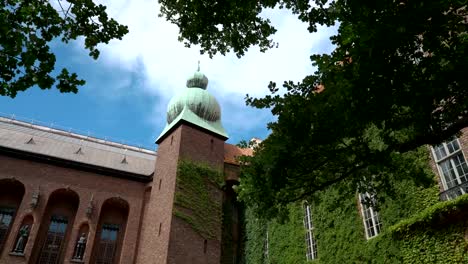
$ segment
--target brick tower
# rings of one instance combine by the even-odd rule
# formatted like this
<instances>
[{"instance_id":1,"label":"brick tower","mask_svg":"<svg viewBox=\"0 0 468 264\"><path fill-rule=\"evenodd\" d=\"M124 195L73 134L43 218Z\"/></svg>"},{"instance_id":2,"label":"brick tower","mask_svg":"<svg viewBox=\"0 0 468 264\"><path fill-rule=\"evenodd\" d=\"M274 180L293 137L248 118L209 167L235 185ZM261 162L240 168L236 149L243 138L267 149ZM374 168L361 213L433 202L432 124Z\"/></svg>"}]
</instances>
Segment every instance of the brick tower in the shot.
<instances>
[{"instance_id":1,"label":"brick tower","mask_svg":"<svg viewBox=\"0 0 468 264\"><path fill-rule=\"evenodd\" d=\"M189 215L200 215L205 214L196 206L192 208L182 208L175 202L176 194L180 187L178 183L178 166L182 160L200 164L217 171L222 171L224 162L224 142L228 137L221 123L221 111L217 100L207 91L208 79L199 70L187 80L187 88L180 94L170 100L167 112L167 125L157 140L158 150L154 175L151 187L151 194L148 200L142 222L141 238L138 252L137 263L146 264L152 263L159 264L183 264L187 263L198 264L219 264L221 252L221 219L214 227L215 231L211 237L204 236L185 219L176 216L175 211L183 211ZM205 193L216 203L220 203L216 210L215 214L221 218L222 191L215 186L211 186ZM190 188L186 188L190 192Z\"/></svg>"}]
</instances>

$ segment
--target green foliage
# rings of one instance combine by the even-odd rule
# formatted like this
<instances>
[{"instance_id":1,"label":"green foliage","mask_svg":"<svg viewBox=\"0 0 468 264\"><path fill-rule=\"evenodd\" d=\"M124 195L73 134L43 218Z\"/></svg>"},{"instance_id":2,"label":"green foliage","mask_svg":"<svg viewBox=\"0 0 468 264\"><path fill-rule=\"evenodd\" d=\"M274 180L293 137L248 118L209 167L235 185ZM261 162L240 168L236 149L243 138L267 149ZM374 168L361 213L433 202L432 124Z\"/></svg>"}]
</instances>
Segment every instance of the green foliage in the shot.
<instances>
[{"instance_id":1,"label":"green foliage","mask_svg":"<svg viewBox=\"0 0 468 264\"><path fill-rule=\"evenodd\" d=\"M465 231L465 227L461 224L455 224L453 225L448 225L425 229L421 228L407 234L401 240L401 247L400 247L403 263L445 264L446 263L468 263L468 253L467 255L468 244L463 235Z\"/></svg>"},{"instance_id":2,"label":"green foliage","mask_svg":"<svg viewBox=\"0 0 468 264\"><path fill-rule=\"evenodd\" d=\"M438 223L445 218L449 216L453 216L453 214L457 214L467 208L468 204L468 195L462 195L456 199L437 203L416 214L409 218L402 221L396 225L393 226L388 230L393 233L411 233L412 230L416 229L421 229L432 225Z\"/></svg>"},{"instance_id":3,"label":"green foliage","mask_svg":"<svg viewBox=\"0 0 468 264\"><path fill-rule=\"evenodd\" d=\"M246 207L245 214L245 224L246 228L245 235L245 257L246 263L256 263L261 264L265 263L265 258L264 254L265 248L264 249L265 244L267 225L268 221L256 217L252 209Z\"/></svg>"},{"instance_id":4,"label":"green foliage","mask_svg":"<svg viewBox=\"0 0 468 264\"><path fill-rule=\"evenodd\" d=\"M187 47L194 45L199 45L202 47L201 54L207 52L211 57L218 52L224 55L232 49L239 57L244 55L250 45L259 45L262 51L274 46L274 44L268 37L277 31L270 24L270 20L262 18L258 16L263 6L267 3L258 1L246 0L241 2L235 1L215 1L195 2L187 0L182 1L166 0L160 0L161 6L161 16L165 16L167 20L179 26L180 30L179 40L184 42ZM269 5L272 7L277 3L271 2ZM239 20L245 20L246 23L239 23Z\"/></svg>"},{"instance_id":5,"label":"green foliage","mask_svg":"<svg viewBox=\"0 0 468 264\"><path fill-rule=\"evenodd\" d=\"M385 197L379 212L383 225L382 234L367 241L362 219L359 209L358 198L355 192L347 191L347 188L339 188L343 183L319 193L314 201L312 213L315 237L318 245L318 259L311 263L466 263L467 259L466 251L467 245L463 238L464 230L463 224L457 222L458 217L452 218L448 216L463 212L468 204L468 195L461 197L454 201L446 202L438 202L438 186L434 182L431 174L427 174L427 186L416 185L412 180L404 180L394 184L395 195ZM247 238L246 257L247 263L267 263L263 258L264 244L267 225L269 232L269 249L270 263L306 263L305 250L304 229L302 219L304 211L299 203L288 205L288 217L283 223L275 219L269 221L258 219L252 209L247 210L246 217L247 228L246 233ZM453 219L452 223L446 220Z\"/></svg>"},{"instance_id":6,"label":"green foliage","mask_svg":"<svg viewBox=\"0 0 468 264\"><path fill-rule=\"evenodd\" d=\"M387 233L387 229L398 222L411 216L438 202L438 186L433 183L427 188L420 187L409 180L394 183L395 195L385 197L379 212L383 227L383 232L378 236L367 241L361 215L359 209L358 196L353 192L342 192L338 187L323 192L313 208L313 217L316 229L316 234L320 263L401 263L400 242ZM427 176L430 180L433 175L429 174Z\"/></svg>"},{"instance_id":7,"label":"green foliage","mask_svg":"<svg viewBox=\"0 0 468 264\"><path fill-rule=\"evenodd\" d=\"M98 44L107 43L113 39L121 39L128 31L127 27L119 24L113 19L108 17L105 6L94 4L92 0L71 0L67 2L59 0L42 0L30 1L8 0L0 2L0 45L0 95L15 97L18 91L23 91L35 85L42 89L48 89L55 85L62 92L77 92L80 85L84 85L85 81L78 78L77 73L70 73L66 68L62 69L58 75L53 76L52 72L55 66L56 58L51 51L50 43L59 39L65 43L83 36L85 48L89 50L89 55L96 60L99 55Z\"/></svg>"},{"instance_id":8,"label":"green foliage","mask_svg":"<svg viewBox=\"0 0 468 264\"><path fill-rule=\"evenodd\" d=\"M264 147L263 143L257 148L253 157L242 157L241 180L239 198L254 209L258 215L267 218L281 216L283 211L289 203L313 198L318 192L331 188L337 188L340 192L353 193L357 190L362 193L368 192L376 194L376 198L381 202L386 199L395 195L396 189L395 183L405 180L410 180L419 185L426 185L433 181L434 174L429 167L429 153L427 148L423 147L411 152L401 153L392 153L389 160L384 160L375 155L366 164L362 163L362 167L358 164L352 165L356 155L354 151L335 152L335 160L329 160L320 156L324 153L331 153L332 151L324 149L307 149L301 146L301 140L294 143L297 149L293 150L279 146L281 139L271 134L264 142L276 141L268 147ZM307 163L306 158L311 155L318 158ZM347 158L346 163L337 163ZM373 180L363 182L363 178ZM315 162L322 164L314 167ZM329 178L338 176L337 180Z\"/></svg>"},{"instance_id":9,"label":"green foliage","mask_svg":"<svg viewBox=\"0 0 468 264\"><path fill-rule=\"evenodd\" d=\"M197 232L206 239L212 239L217 237L221 223L222 212L221 203L221 199L214 199L213 192L220 189L223 183L223 174L219 171L214 169L209 166L188 161L181 161L178 166L177 177L177 190L175 194L175 200L174 215L185 221Z\"/></svg>"},{"instance_id":10,"label":"green foliage","mask_svg":"<svg viewBox=\"0 0 468 264\"><path fill-rule=\"evenodd\" d=\"M468 243L465 238L466 228L465 221L467 214L465 213L468 205L468 195L463 195L454 200L434 204L389 228L387 233L391 235L392 239L400 241L400 249L403 263L468 263L468 258L467 250L468 248Z\"/></svg>"},{"instance_id":11,"label":"green foliage","mask_svg":"<svg viewBox=\"0 0 468 264\"><path fill-rule=\"evenodd\" d=\"M253 166L244 175L241 187L241 197L249 205L268 215L275 215L290 202L299 201L338 182L347 181L350 189L373 190L377 193L392 192L390 181L419 176L420 164L409 159L420 146L440 143L468 125L468 80L463 73L467 58L467 14L466 1L426 0L406 1L382 0L376 1L268 0L224 1L216 0L198 1L162 0L161 14L180 27L180 39L192 44L199 44L202 52L212 54L232 50L241 57L250 46L257 45L263 50L274 46L271 38L275 30L269 21L259 14L267 8L277 7L290 9L301 21L309 24L309 32L316 31L318 25L338 25L338 33L330 39L336 48L331 54L314 54L310 57L317 70L298 83L287 81L283 84L284 93L278 94L280 88L273 82L268 86L272 94L259 99L247 97L247 104L259 108L269 108L278 119L268 125L272 132L256 151L255 157L245 162ZM372 177L376 185L360 187ZM320 84L325 88L318 93Z\"/></svg>"},{"instance_id":12,"label":"green foliage","mask_svg":"<svg viewBox=\"0 0 468 264\"><path fill-rule=\"evenodd\" d=\"M301 204L296 204L288 206L289 212L289 217L283 223L277 220L273 220L268 224L269 240L269 263L282 264L296 263L297 264L306 263L306 257L305 231L303 222L304 212Z\"/></svg>"}]
</instances>

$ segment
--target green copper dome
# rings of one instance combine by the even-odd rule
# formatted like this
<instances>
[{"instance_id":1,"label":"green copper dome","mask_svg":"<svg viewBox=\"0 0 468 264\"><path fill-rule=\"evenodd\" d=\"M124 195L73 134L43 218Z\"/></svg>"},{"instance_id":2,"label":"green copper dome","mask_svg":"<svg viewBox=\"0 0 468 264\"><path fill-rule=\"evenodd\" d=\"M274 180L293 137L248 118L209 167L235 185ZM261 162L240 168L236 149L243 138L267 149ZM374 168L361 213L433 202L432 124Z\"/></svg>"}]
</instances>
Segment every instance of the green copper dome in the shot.
<instances>
[{"instance_id":1,"label":"green copper dome","mask_svg":"<svg viewBox=\"0 0 468 264\"><path fill-rule=\"evenodd\" d=\"M167 122L170 123L175 120L185 107L186 107L198 116L204 120L212 122L219 121L221 117L221 112L220 107L216 99L207 91L200 88L192 88L190 89L186 89L184 92L177 95L170 100L167 110Z\"/></svg>"},{"instance_id":2,"label":"green copper dome","mask_svg":"<svg viewBox=\"0 0 468 264\"><path fill-rule=\"evenodd\" d=\"M197 88L206 89L208 84L208 78L202 73L198 70L198 71L194 73L191 77L187 79L186 86L189 88Z\"/></svg>"},{"instance_id":3,"label":"green copper dome","mask_svg":"<svg viewBox=\"0 0 468 264\"><path fill-rule=\"evenodd\" d=\"M158 143L170 129L176 126L180 121L184 120L197 126L210 131L227 139L227 135L221 123L221 111L220 106L215 97L209 93L206 89L208 85L208 78L198 70L188 79L186 84L187 88L172 98L169 103L167 109L167 125L157 140Z\"/></svg>"}]
</instances>

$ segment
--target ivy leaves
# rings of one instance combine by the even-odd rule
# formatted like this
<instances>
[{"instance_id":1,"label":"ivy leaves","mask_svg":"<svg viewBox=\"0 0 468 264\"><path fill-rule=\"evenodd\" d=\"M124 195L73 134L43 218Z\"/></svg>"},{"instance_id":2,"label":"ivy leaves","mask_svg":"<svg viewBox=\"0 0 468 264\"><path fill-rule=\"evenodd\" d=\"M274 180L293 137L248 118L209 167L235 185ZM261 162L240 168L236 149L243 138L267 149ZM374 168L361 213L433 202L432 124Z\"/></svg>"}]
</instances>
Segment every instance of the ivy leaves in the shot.
<instances>
[{"instance_id":1,"label":"ivy leaves","mask_svg":"<svg viewBox=\"0 0 468 264\"><path fill-rule=\"evenodd\" d=\"M42 89L49 89L55 84L57 89L63 92L78 92L78 87L85 84L84 80L78 78L77 73L71 73L64 67L57 76L52 73L55 68L56 57L50 48L51 42L60 41L67 43L71 40L75 40L79 37L84 37L85 43L85 48L89 50L89 55L96 60L99 56L98 43L108 43L112 39L121 39L128 31L127 27L119 24L113 19L109 18L103 5L95 5L92 0L49 1L43 0L33 1L5 0L0 2L0 19L4 23L0 24L0 95L15 97L19 91L23 91L35 85Z\"/></svg>"}]
</instances>

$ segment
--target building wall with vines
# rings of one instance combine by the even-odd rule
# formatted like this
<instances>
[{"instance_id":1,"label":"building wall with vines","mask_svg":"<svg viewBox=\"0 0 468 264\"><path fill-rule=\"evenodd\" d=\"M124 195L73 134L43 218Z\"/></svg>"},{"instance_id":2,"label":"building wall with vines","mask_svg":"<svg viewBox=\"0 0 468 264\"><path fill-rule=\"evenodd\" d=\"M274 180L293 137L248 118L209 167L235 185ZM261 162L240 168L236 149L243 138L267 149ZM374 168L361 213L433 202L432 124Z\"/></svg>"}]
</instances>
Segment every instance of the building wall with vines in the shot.
<instances>
[{"instance_id":1,"label":"building wall with vines","mask_svg":"<svg viewBox=\"0 0 468 264\"><path fill-rule=\"evenodd\" d=\"M396 194L393 198L387 197L380 208L379 213L382 224L382 232L377 236L367 240L357 194L340 192L341 188L333 188L321 193L318 199L312 206L312 215L314 227L314 234L318 247L316 260L306 261L306 251L305 230L303 222L304 212L302 204L290 204L288 219L282 222L257 219L248 208L245 212L245 263L365 263L468 263L468 245L465 234L468 215L468 195L461 196L455 200L444 202L439 201L439 185L434 181L429 186L419 187L409 181L396 182Z\"/></svg>"}]
</instances>

